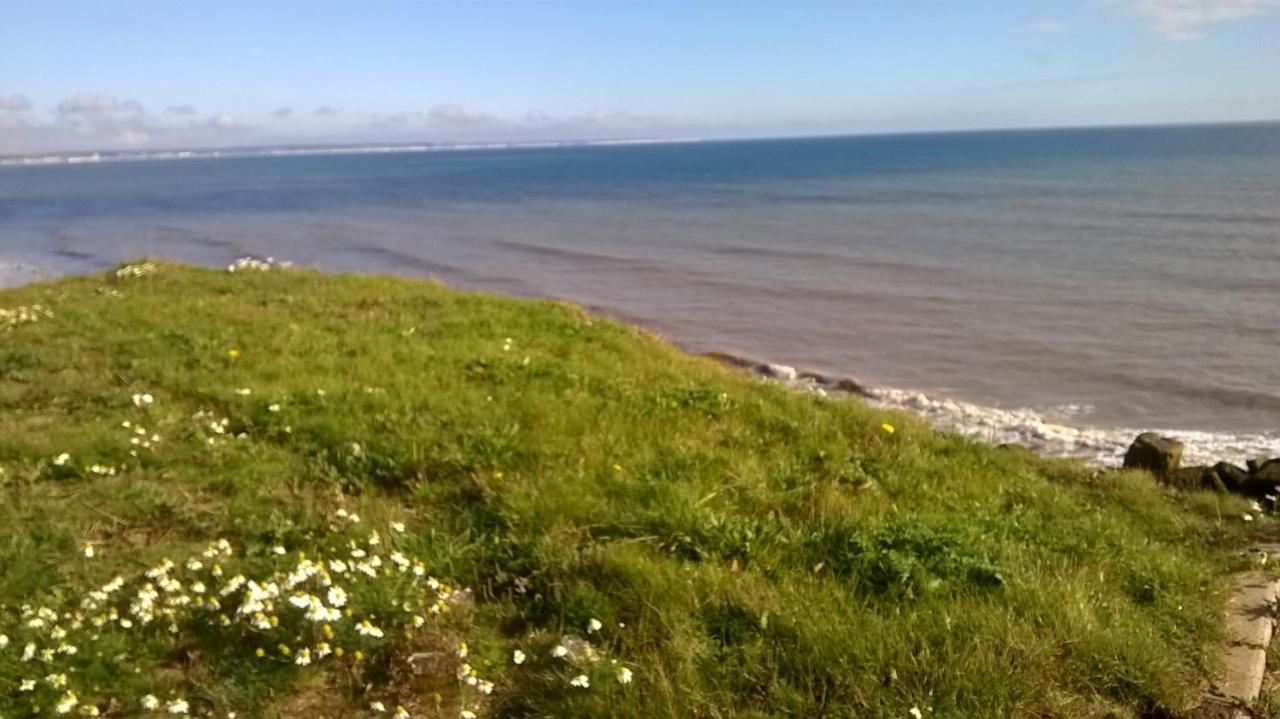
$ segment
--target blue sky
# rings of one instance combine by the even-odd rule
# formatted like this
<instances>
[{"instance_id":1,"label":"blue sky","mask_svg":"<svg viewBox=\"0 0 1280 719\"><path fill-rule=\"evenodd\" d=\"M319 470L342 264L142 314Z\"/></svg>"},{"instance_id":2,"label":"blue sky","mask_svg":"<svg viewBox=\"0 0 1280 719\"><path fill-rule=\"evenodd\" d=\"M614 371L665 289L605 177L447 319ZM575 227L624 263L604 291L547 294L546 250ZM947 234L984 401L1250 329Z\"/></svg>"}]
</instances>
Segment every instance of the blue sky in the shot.
<instances>
[{"instance_id":1,"label":"blue sky","mask_svg":"<svg viewBox=\"0 0 1280 719\"><path fill-rule=\"evenodd\" d=\"M89 148L205 146L298 142L505 141L587 138L756 136L1131 123L1280 119L1280 0L849 0L845 2L717 0L533 0L448 2L360 0L278 1L0 0L0 153Z\"/></svg>"}]
</instances>

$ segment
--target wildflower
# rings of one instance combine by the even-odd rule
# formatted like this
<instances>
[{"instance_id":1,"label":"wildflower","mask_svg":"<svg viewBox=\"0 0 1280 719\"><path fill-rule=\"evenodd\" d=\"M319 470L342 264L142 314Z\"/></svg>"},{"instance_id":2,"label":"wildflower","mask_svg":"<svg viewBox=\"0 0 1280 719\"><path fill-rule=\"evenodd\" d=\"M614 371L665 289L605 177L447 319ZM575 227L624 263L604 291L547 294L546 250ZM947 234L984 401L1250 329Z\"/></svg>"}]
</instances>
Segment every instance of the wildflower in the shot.
<instances>
[{"instance_id":1,"label":"wildflower","mask_svg":"<svg viewBox=\"0 0 1280 719\"><path fill-rule=\"evenodd\" d=\"M19 690L21 692L30 692L35 690L36 684L35 680L29 679L25 679L20 683Z\"/></svg>"},{"instance_id":2,"label":"wildflower","mask_svg":"<svg viewBox=\"0 0 1280 719\"><path fill-rule=\"evenodd\" d=\"M372 701L369 706L370 710L378 713L382 713L386 711L386 707L382 702L378 701Z\"/></svg>"},{"instance_id":3,"label":"wildflower","mask_svg":"<svg viewBox=\"0 0 1280 719\"><path fill-rule=\"evenodd\" d=\"M1254 517L1251 515L1246 513L1242 515L1242 520L1246 522L1250 522L1254 521Z\"/></svg>"},{"instance_id":4,"label":"wildflower","mask_svg":"<svg viewBox=\"0 0 1280 719\"><path fill-rule=\"evenodd\" d=\"M329 604L335 607L343 607L347 602L347 594L341 587L333 586L328 590L327 597Z\"/></svg>"},{"instance_id":5,"label":"wildflower","mask_svg":"<svg viewBox=\"0 0 1280 719\"><path fill-rule=\"evenodd\" d=\"M65 714L70 713L79 702L77 697L73 691L68 690L62 697L55 706L55 711L60 714Z\"/></svg>"},{"instance_id":6,"label":"wildflower","mask_svg":"<svg viewBox=\"0 0 1280 719\"><path fill-rule=\"evenodd\" d=\"M476 719L477 715L473 711L469 710L462 710L460 714L460 719Z\"/></svg>"},{"instance_id":7,"label":"wildflower","mask_svg":"<svg viewBox=\"0 0 1280 719\"><path fill-rule=\"evenodd\" d=\"M457 648L456 653L459 658L466 658L469 654L469 648L466 642L460 642Z\"/></svg>"},{"instance_id":8,"label":"wildflower","mask_svg":"<svg viewBox=\"0 0 1280 719\"><path fill-rule=\"evenodd\" d=\"M1251 511L1260 513L1264 510L1261 505L1257 501L1253 501L1250 505Z\"/></svg>"},{"instance_id":9,"label":"wildflower","mask_svg":"<svg viewBox=\"0 0 1280 719\"><path fill-rule=\"evenodd\" d=\"M176 715L183 714L187 714L189 710L189 705L187 701L179 698L166 702L165 709L167 713Z\"/></svg>"},{"instance_id":10,"label":"wildflower","mask_svg":"<svg viewBox=\"0 0 1280 719\"><path fill-rule=\"evenodd\" d=\"M623 467L619 464L614 464L612 465L614 470L618 472L623 472Z\"/></svg>"},{"instance_id":11,"label":"wildflower","mask_svg":"<svg viewBox=\"0 0 1280 719\"><path fill-rule=\"evenodd\" d=\"M384 634L383 630L373 625L370 621L366 619L356 625L356 632L364 636L370 636L376 638L382 638Z\"/></svg>"},{"instance_id":12,"label":"wildflower","mask_svg":"<svg viewBox=\"0 0 1280 719\"><path fill-rule=\"evenodd\" d=\"M253 391L249 388L236 388L235 393L241 396L249 396Z\"/></svg>"},{"instance_id":13,"label":"wildflower","mask_svg":"<svg viewBox=\"0 0 1280 719\"><path fill-rule=\"evenodd\" d=\"M406 530L405 524L401 522L392 522L390 525L393 530L398 533L404 533Z\"/></svg>"},{"instance_id":14,"label":"wildflower","mask_svg":"<svg viewBox=\"0 0 1280 719\"><path fill-rule=\"evenodd\" d=\"M516 649L513 653L512 659L514 664L519 665L523 664L527 658L525 653L519 649Z\"/></svg>"},{"instance_id":15,"label":"wildflower","mask_svg":"<svg viewBox=\"0 0 1280 719\"><path fill-rule=\"evenodd\" d=\"M143 697L140 702L142 707L146 710L152 711L160 707L160 702L158 698L153 695L149 694Z\"/></svg>"},{"instance_id":16,"label":"wildflower","mask_svg":"<svg viewBox=\"0 0 1280 719\"><path fill-rule=\"evenodd\" d=\"M569 651L564 645L558 645L553 648L551 652L551 656L555 658L562 658L568 655Z\"/></svg>"},{"instance_id":17,"label":"wildflower","mask_svg":"<svg viewBox=\"0 0 1280 719\"><path fill-rule=\"evenodd\" d=\"M394 719L410 719L410 715L407 711L403 706L397 706L394 714L392 715Z\"/></svg>"},{"instance_id":18,"label":"wildflower","mask_svg":"<svg viewBox=\"0 0 1280 719\"><path fill-rule=\"evenodd\" d=\"M274 403L267 407L268 411L275 413L280 411L280 404Z\"/></svg>"},{"instance_id":19,"label":"wildflower","mask_svg":"<svg viewBox=\"0 0 1280 719\"><path fill-rule=\"evenodd\" d=\"M132 395L132 400L134 405L140 407L151 405L153 403L154 399L152 395L148 393L136 393Z\"/></svg>"},{"instance_id":20,"label":"wildflower","mask_svg":"<svg viewBox=\"0 0 1280 719\"><path fill-rule=\"evenodd\" d=\"M83 548L83 553L86 558L94 558L95 554L95 549L92 543L86 542Z\"/></svg>"},{"instance_id":21,"label":"wildflower","mask_svg":"<svg viewBox=\"0 0 1280 719\"><path fill-rule=\"evenodd\" d=\"M886 423L882 423L881 428L884 432L888 434L892 434L895 432L895 428L892 424Z\"/></svg>"},{"instance_id":22,"label":"wildflower","mask_svg":"<svg viewBox=\"0 0 1280 719\"><path fill-rule=\"evenodd\" d=\"M622 666L617 669L617 679L620 684L625 685L631 683L633 678L633 673L629 668Z\"/></svg>"},{"instance_id":23,"label":"wildflower","mask_svg":"<svg viewBox=\"0 0 1280 719\"><path fill-rule=\"evenodd\" d=\"M594 618L591 618L588 623L587 629L588 633L592 633L597 632L602 628L602 623L598 620Z\"/></svg>"},{"instance_id":24,"label":"wildflower","mask_svg":"<svg viewBox=\"0 0 1280 719\"><path fill-rule=\"evenodd\" d=\"M571 679L569 683L571 686L581 688L589 688L590 684L589 679L585 674L579 674Z\"/></svg>"},{"instance_id":25,"label":"wildflower","mask_svg":"<svg viewBox=\"0 0 1280 719\"><path fill-rule=\"evenodd\" d=\"M265 657L266 653L264 648L258 647L255 651L255 656L259 658Z\"/></svg>"},{"instance_id":26,"label":"wildflower","mask_svg":"<svg viewBox=\"0 0 1280 719\"><path fill-rule=\"evenodd\" d=\"M485 680L479 680L476 685L478 690L485 695L490 695L494 688L493 682Z\"/></svg>"},{"instance_id":27,"label":"wildflower","mask_svg":"<svg viewBox=\"0 0 1280 719\"><path fill-rule=\"evenodd\" d=\"M231 360L237 359L240 355L240 351L236 348L232 348L227 350L227 355Z\"/></svg>"},{"instance_id":28,"label":"wildflower","mask_svg":"<svg viewBox=\"0 0 1280 719\"><path fill-rule=\"evenodd\" d=\"M312 659L310 648L303 647L296 655L294 663L299 666L306 666L310 664Z\"/></svg>"},{"instance_id":29,"label":"wildflower","mask_svg":"<svg viewBox=\"0 0 1280 719\"><path fill-rule=\"evenodd\" d=\"M4 648L8 645L10 641L8 637L4 634L0 634L0 648Z\"/></svg>"},{"instance_id":30,"label":"wildflower","mask_svg":"<svg viewBox=\"0 0 1280 719\"><path fill-rule=\"evenodd\" d=\"M56 466L64 466L70 459L70 453L63 452L54 458L53 463Z\"/></svg>"},{"instance_id":31,"label":"wildflower","mask_svg":"<svg viewBox=\"0 0 1280 719\"><path fill-rule=\"evenodd\" d=\"M915 719L922 719L922 714L921 710L917 707L912 706L908 713Z\"/></svg>"}]
</instances>

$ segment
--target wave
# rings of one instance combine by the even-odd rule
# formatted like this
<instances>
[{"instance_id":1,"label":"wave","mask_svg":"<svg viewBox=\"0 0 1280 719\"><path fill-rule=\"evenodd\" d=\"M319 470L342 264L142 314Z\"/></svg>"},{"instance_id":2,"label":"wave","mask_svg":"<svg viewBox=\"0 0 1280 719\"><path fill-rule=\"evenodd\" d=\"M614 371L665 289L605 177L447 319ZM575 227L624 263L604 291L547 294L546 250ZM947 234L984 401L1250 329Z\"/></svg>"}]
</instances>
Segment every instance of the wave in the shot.
<instances>
[{"instance_id":1,"label":"wave","mask_svg":"<svg viewBox=\"0 0 1280 719\"><path fill-rule=\"evenodd\" d=\"M1184 443L1183 465L1211 465L1223 460L1244 466L1246 460L1261 456L1280 457L1280 433L1227 433L1171 428L1092 427L1071 425L1051 419L1043 412L1028 408L1003 409L929 395L918 391L890 388L868 387L867 400L876 406L907 411L927 419L936 429L953 432L992 444L1018 444L1032 448L1043 456L1080 459L1090 464L1102 466L1116 466L1121 463L1126 449L1139 433L1151 431L1176 438Z\"/></svg>"}]
</instances>

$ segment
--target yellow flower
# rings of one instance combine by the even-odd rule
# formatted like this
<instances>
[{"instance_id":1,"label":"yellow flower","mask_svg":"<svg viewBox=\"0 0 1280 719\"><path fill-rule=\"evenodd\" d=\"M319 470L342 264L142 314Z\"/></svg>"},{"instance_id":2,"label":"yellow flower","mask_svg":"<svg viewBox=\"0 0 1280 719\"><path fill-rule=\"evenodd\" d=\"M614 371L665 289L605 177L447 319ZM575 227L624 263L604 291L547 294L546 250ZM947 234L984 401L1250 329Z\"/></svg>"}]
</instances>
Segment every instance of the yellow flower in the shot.
<instances>
[{"instance_id":1,"label":"yellow flower","mask_svg":"<svg viewBox=\"0 0 1280 719\"><path fill-rule=\"evenodd\" d=\"M255 650L255 657L261 658L265 656L265 650L260 647Z\"/></svg>"},{"instance_id":2,"label":"yellow flower","mask_svg":"<svg viewBox=\"0 0 1280 719\"><path fill-rule=\"evenodd\" d=\"M227 355L229 358L234 360L240 356L240 352L237 348L232 348L227 351Z\"/></svg>"},{"instance_id":3,"label":"yellow flower","mask_svg":"<svg viewBox=\"0 0 1280 719\"><path fill-rule=\"evenodd\" d=\"M622 472L623 471L623 467L619 464L614 463L616 464L613 464L613 469L618 472Z\"/></svg>"},{"instance_id":4,"label":"yellow flower","mask_svg":"<svg viewBox=\"0 0 1280 719\"><path fill-rule=\"evenodd\" d=\"M885 432L892 435L895 431L895 427L891 424L887 423L883 423L880 428Z\"/></svg>"},{"instance_id":5,"label":"yellow flower","mask_svg":"<svg viewBox=\"0 0 1280 719\"><path fill-rule=\"evenodd\" d=\"M354 658L356 662L363 661L364 655L362 651L358 650L354 652Z\"/></svg>"}]
</instances>

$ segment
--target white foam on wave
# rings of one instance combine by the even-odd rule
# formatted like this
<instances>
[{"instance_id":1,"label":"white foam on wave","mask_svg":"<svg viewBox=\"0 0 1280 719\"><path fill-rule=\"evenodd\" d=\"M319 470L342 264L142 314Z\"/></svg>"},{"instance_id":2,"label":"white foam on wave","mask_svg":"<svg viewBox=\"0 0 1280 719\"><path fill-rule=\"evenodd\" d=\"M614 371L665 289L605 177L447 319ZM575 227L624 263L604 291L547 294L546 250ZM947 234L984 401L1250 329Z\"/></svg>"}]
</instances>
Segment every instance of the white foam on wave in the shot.
<instances>
[{"instance_id":1,"label":"white foam on wave","mask_svg":"<svg viewBox=\"0 0 1280 719\"><path fill-rule=\"evenodd\" d=\"M1013 443L1030 447L1044 456L1078 458L1097 466L1119 466L1127 448L1138 433L1152 431L1178 439L1185 444L1183 465L1211 465L1222 460L1242 465L1250 458L1280 456L1280 433L1237 434L1166 428L1116 428L1078 427L1051 420L1043 413L1030 408L1002 409L946 398L937 398L918 391L888 388L867 388L869 402L882 407L909 411L926 419L938 429L953 432L993 444Z\"/></svg>"}]
</instances>

